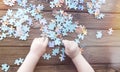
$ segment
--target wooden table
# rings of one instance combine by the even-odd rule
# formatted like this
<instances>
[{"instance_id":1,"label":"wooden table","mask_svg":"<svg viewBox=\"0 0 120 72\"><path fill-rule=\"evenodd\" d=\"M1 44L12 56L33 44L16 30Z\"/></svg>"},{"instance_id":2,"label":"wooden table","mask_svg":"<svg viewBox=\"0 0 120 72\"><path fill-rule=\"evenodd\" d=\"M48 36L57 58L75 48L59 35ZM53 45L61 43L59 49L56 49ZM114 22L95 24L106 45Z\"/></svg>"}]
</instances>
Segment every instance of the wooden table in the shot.
<instances>
[{"instance_id":1,"label":"wooden table","mask_svg":"<svg viewBox=\"0 0 120 72\"><path fill-rule=\"evenodd\" d=\"M85 38L85 40L80 43L84 46L85 46L83 54L85 57L90 63L96 71L97 72L120 72L120 32L120 0L106 0L106 4L102 6L101 13L102 11L105 15L104 19L100 20L95 19L94 16L88 14L86 10L82 11L82 12L71 10L64 10L73 15L74 22L75 21L79 21L81 25L85 25L86 26L88 30L88 34ZM11 66L9 70L9 72L16 72L19 67L19 66L14 65L14 60L21 57L22 58L24 58L27 54L29 50L31 42L32 42L33 38L38 37L39 37L40 32L39 29L40 28L32 27L30 32L30 36L27 41L21 41L17 39L13 38L7 38L2 41L0 41L0 65L4 63L6 63L10 65ZM44 60L41 58L35 70L35 72L77 72L75 66L73 65L71 60L67 57L65 61L61 62L59 61L58 57L54 57L48 61ZM46 0L40 0L37 2L36 2L37 0L30 0L30 2L34 4L38 4L39 3L44 5L45 7L45 9L43 13L43 15L49 22L52 18L53 19L52 13L48 3ZM7 6L0 0L0 18L5 14L8 8L15 10L19 7L16 5L12 7ZM96 39L96 32L99 30L103 31L103 35L102 39ZM107 33L108 29L112 27L114 30L114 31L111 37ZM72 40L75 35L72 35L67 38ZM0 72L2 72L1 69L1 65L0 68ZM49 50L50 49L47 49L47 53Z\"/></svg>"}]
</instances>

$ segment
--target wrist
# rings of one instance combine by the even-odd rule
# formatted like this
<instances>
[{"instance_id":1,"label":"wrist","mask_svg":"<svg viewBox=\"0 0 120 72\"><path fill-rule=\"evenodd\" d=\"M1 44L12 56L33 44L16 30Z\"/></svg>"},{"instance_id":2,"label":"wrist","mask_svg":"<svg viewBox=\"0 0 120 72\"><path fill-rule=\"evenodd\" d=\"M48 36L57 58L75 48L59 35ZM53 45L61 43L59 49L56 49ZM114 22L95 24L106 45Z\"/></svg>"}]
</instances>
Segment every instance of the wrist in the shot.
<instances>
[{"instance_id":1,"label":"wrist","mask_svg":"<svg viewBox=\"0 0 120 72\"><path fill-rule=\"evenodd\" d=\"M27 54L30 56L34 58L38 59L43 55L39 55L31 51Z\"/></svg>"},{"instance_id":2,"label":"wrist","mask_svg":"<svg viewBox=\"0 0 120 72\"><path fill-rule=\"evenodd\" d=\"M72 61L76 59L77 59L77 58L82 56L81 52L79 52L76 56L72 58Z\"/></svg>"}]
</instances>

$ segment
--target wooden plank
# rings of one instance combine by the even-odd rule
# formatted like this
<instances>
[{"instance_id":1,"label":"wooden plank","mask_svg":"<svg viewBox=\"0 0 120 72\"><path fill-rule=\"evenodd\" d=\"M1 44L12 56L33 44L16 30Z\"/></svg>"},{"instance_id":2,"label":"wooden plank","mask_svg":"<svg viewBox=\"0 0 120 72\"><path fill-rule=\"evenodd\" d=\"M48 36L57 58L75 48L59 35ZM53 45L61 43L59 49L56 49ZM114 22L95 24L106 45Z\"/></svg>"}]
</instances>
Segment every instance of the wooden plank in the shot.
<instances>
[{"instance_id":1,"label":"wooden plank","mask_svg":"<svg viewBox=\"0 0 120 72\"><path fill-rule=\"evenodd\" d=\"M38 66L36 67L34 72L77 72L74 66L70 65L56 65L54 66ZM18 66L14 67L11 66L9 70L7 71L12 72L16 72L17 71L19 67ZM0 68L0 72L2 72L1 67Z\"/></svg>"},{"instance_id":2,"label":"wooden plank","mask_svg":"<svg viewBox=\"0 0 120 72\"><path fill-rule=\"evenodd\" d=\"M52 65L50 66L38 66L36 67L34 72L49 72L47 71L52 72L77 72L76 68L74 67L76 66L70 65L53 65L55 66ZM111 69L113 68L108 68L106 64L92 64L93 68L94 68L95 72L114 72L118 71L119 72L119 70ZM17 71L19 67L17 65L16 67L12 66L11 66L9 70L9 72L16 72ZM4 72L1 70L1 66L0 68L0 72Z\"/></svg>"},{"instance_id":3,"label":"wooden plank","mask_svg":"<svg viewBox=\"0 0 120 72\"><path fill-rule=\"evenodd\" d=\"M108 64L108 67L116 70L119 72L120 70L120 64L116 63L117 64Z\"/></svg>"},{"instance_id":4,"label":"wooden plank","mask_svg":"<svg viewBox=\"0 0 120 72\"><path fill-rule=\"evenodd\" d=\"M115 70L110 68L110 69L107 70L107 72L118 72Z\"/></svg>"},{"instance_id":5,"label":"wooden plank","mask_svg":"<svg viewBox=\"0 0 120 72\"><path fill-rule=\"evenodd\" d=\"M101 12L115 12L117 13L120 12L120 5L119 5L120 1L119 0L116 0L114 1L114 0L106 0L106 4L102 5L102 9L101 9ZM34 1L30 0L27 2L38 5L37 4L43 4L45 8L44 10L51 10L51 9L49 5L50 5L49 2L47 0L40 0L38 1L38 0L34 0ZM17 9L19 6L17 5L17 3L15 4L15 6L11 7L4 5L3 0L0 0L0 4L1 6L0 6L0 9L8 9L8 8L11 8L11 9ZM85 10L83 12L86 12L86 5L85 4L87 3L84 3L85 6ZM85 2L90 1L90 0L85 0ZM68 11L75 11L75 10L68 10ZM64 6L63 8L60 8L60 9L64 9L65 10ZM57 8L58 9L58 8ZM67 9L66 9L67 10ZM77 11L77 10L76 10ZM79 11L78 12L79 12Z\"/></svg>"},{"instance_id":6,"label":"wooden plank","mask_svg":"<svg viewBox=\"0 0 120 72\"><path fill-rule=\"evenodd\" d=\"M49 72L55 72L55 68L56 68L55 66L39 66L39 67L36 67L35 71L34 72L48 72L49 71ZM12 65L8 71L8 72L16 72L18 70L19 67L17 66L16 67L12 67ZM0 72L4 72L2 70L0 70ZM1 69L1 68L0 69Z\"/></svg>"},{"instance_id":7,"label":"wooden plank","mask_svg":"<svg viewBox=\"0 0 120 72\"><path fill-rule=\"evenodd\" d=\"M68 65L64 66L66 65L62 65L60 66L56 66L56 71L59 72L77 72L77 71L74 65Z\"/></svg>"},{"instance_id":8,"label":"wooden plank","mask_svg":"<svg viewBox=\"0 0 120 72\"><path fill-rule=\"evenodd\" d=\"M106 72L108 67L107 64L92 64L93 69L94 67L95 72Z\"/></svg>"},{"instance_id":9,"label":"wooden plank","mask_svg":"<svg viewBox=\"0 0 120 72\"><path fill-rule=\"evenodd\" d=\"M66 65L63 65L59 66L37 66L34 72L77 72L73 66ZM9 72L16 72L17 71L19 67L10 67ZM62 67L60 70L59 67ZM2 72L1 69L0 72ZM64 68L63 69L63 67L64 67Z\"/></svg>"},{"instance_id":10,"label":"wooden plank","mask_svg":"<svg viewBox=\"0 0 120 72\"><path fill-rule=\"evenodd\" d=\"M82 42L81 40L81 46L85 46L83 47L88 46L120 46L120 37L119 39L120 35L120 30L114 30L114 34L113 32L112 36L110 36L107 34L107 30L101 30L103 33L103 37L101 39L97 39L96 36L96 32L99 30L94 30L88 29L88 34ZM1 41L0 42L0 46L30 46L31 43L33 39L40 36L40 32L39 29L31 29L30 34L29 32L30 36L28 39L29 40L23 41L13 38L7 38ZM68 34L68 36L66 37L64 37L64 39L73 40L75 39L76 35L75 33L71 33L73 34Z\"/></svg>"},{"instance_id":11,"label":"wooden plank","mask_svg":"<svg viewBox=\"0 0 120 72\"><path fill-rule=\"evenodd\" d=\"M93 64L97 63L95 64L101 64L99 63L104 64L113 64L115 63L120 65L120 54L119 50L120 52L120 47L88 47L84 48L83 56L86 58L89 63ZM15 66L14 63L15 59L20 58L25 58L25 57L29 51L29 47L0 47L0 65L4 63L7 63L13 66ZM62 65L66 64L67 65L71 65L72 63L71 59L68 57L66 57L66 60L62 62L61 63L59 59L57 55L57 57L51 56L53 57L49 60L48 61L43 59L42 57L38 63L38 65L42 66L43 65ZM47 53L51 53L51 49L49 47L47 50ZM120 66L118 67L119 69L120 67Z\"/></svg>"},{"instance_id":12,"label":"wooden plank","mask_svg":"<svg viewBox=\"0 0 120 72\"><path fill-rule=\"evenodd\" d=\"M56 72L56 66L37 66L35 70L35 72L49 72L47 71L52 72Z\"/></svg>"},{"instance_id":13,"label":"wooden plank","mask_svg":"<svg viewBox=\"0 0 120 72\"><path fill-rule=\"evenodd\" d=\"M91 63L109 63L107 64L112 63L110 64L114 63L118 63L119 65L120 61L120 54L119 50L120 52L120 47L111 47L108 46L104 47L86 47L83 54L87 60Z\"/></svg>"},{"instance_id":14,"label":"wooden plank","mask_svg":"<svg viewBox=\"0 0 120 72\"><path fill-rule=\"evenodd\" d=\"M3 0L0 0L0 9L9 9L10 7L4 4Z\"/></svg>"},{"instance_id":15,"label":"wooden plank","mask_svg":"<svg viewBox=\"0 0 120 72\"><path fill-rule=\"evenodd\" d=\"M7 10L0 10L0 19L5 15L6 15Z\"/></svg>"},{"instance_id":16,"label":"wooden plank","mask_svg":"<svg viewBox=\"0 0 120 72\"><path fill-rule=\"evenodd\" d=\"M95 19L93 15L89 15L88 13L73 13L69 12L70 15L71 13L73 17L73 21L75 22L78 21L81 25L85 25L87 27L85 28L94 29L108 29L112 27L114 29L120 29L120 20L119 22L120 18L120 14L115 14L109 13L111 14L107 13L105 14L105 18L101 20L99 20ZM48 23L53 19L55 18L53 17L51 12L44 12L42 13L44 18L46 18L46 19ZM1 19L3 15L4 16L6 12L6 10L1 10L0 13L0 17Z\"/></svg>"}]
</instances>

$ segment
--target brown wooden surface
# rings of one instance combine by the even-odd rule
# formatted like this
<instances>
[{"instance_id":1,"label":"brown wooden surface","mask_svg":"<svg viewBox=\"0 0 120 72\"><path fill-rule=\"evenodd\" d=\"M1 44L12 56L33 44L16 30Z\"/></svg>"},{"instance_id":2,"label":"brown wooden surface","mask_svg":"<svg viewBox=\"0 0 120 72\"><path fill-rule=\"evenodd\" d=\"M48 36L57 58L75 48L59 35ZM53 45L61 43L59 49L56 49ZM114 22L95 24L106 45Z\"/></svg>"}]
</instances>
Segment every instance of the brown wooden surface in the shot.
<instances>
[{"instance_id":1,"label":"brown wooden surface","mask_svg":"<svg viewBox=\"0 0 120 72\"><path fill-rule=\"evenodd\" d=\"M85 40L81 42L81 45L85 47L84 50L83 54L87 60L88 60L95 70L97 72L120 72L120 4L120 0L106 0L106 4L102 6L101 12L105 13L105 18L101 20L99 20L95 19L93 15L89 15L86 11L86 9L83 11L82 12L73 10L67 10L63 8L61 8L73 15L73 21L79 21L80 24L86 26L88 30L88 34L85 38ZM19 67L19 66L14 65L14 60L21 57L24 58L27 54L29 50L30 45L34 37L39 37L40 33L39 28L38 26L33 26L29 34L30 34L30 36L27 41L21 41L17 39L13 38L7 38L2 41L0 41L0 65L4 63L8 63L11 67L9 71L10 72L16 72ZM58 58L59 57L53 57L48 61L42 59L44 58L41 58L36 67L35 72L77 72L75 67L70 59L71 58L66 57L66 59L64 62L60 62ZM38 0L30 0L28 1L34 4L42 4L46 7L45 8L43 12L43 16L49 21L54 18L51 13L52 9L50 9L49 4L50 3L45 1L47 0L39 0L39 2L35 2ZM8 8L16 10L19 6L16 5L12 7L7 6L3 4L2 0L0 0L0 19L6 12ZM95 35L97 31L98 31L101 30L103 31L103 38L101 39L96 39ZM107 30L112 27L114 30L114 31L111 37L107 34ZM65 39L73 40L76 35L77 34L72 34L67 37L67 39L65 36ZM50 52L51 50L52 49L47 49L47 52ZM0 72L2 72L1 69L1 65L0 68Z\"/></svg>"}]
</instances>

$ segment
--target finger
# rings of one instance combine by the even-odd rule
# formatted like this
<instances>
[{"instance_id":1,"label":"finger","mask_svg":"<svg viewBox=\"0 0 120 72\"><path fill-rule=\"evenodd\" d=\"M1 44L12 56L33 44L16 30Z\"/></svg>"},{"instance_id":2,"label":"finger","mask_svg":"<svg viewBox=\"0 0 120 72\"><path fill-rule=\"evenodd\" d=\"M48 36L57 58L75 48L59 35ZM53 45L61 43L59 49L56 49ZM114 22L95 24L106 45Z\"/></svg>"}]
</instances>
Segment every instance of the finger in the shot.
<instances>
[{"instance_id":1,"label":"finger","mask_svg":"<svg viewBox=\"0 0 120 72\"><path fill-rule=\"evenodd\" d=\"M66 43L67 40L62 40L63 43Z\"/></svg>"},{"instance_id":2,"label":"finger","mask_svg":"<svg viewBox=\"0 0 120 72\"><path fill-rule=\"evenodd\" d=\"M74 41L69 41L73 44L76 45L78 44Z\"/></svg>"},{"instance_id":3,"label":"finger","mask_svg":"<svg viewBox=\"0 0 120 72\"><path fill-rule=\"evenodd\" d=\"M34 38L33 41L39 40L38 39L38 38Z\"/></svg>"},{"instance_id":4,"label":"finger","mask_svg":"<svg viewBox=\"0 0 120 72\"><path fill-rule=\"evenodd\" d=\"M66 43L66 40L62 40L62 42L65 46Z\"/></svg>"},{"instance_id":5,"label":"finger","mask_svg":"<svg viewBox=\"0 0 120 72\"><path fill-rule=\"evenodd\" d=\"M44 39L43 38L44 42L47 38L48 37L43 37Z\"/></svg>"},{"instance_id":6,"label":"finger","mask_svg":"<svg viewBox=\"0 0 120 72\"><path fill-rule=\"evenodd\" d=\"M69 41L68 40L64 40L62 41L65 47L69 46Z\"/></svg>"},{"instance_id":7,"label":"finger","mask_svg":"<svg viewBox=\"0 0 120 72\"><path fill-rule=\"evenodd\" d=\"M43 36L42 38L41 36L39 39L40 42L43 42L44 40Z\"/></svg>"},{"instance_id":8,"label":"finger","mask_svg":"<svg viewBox=\"0 0 120 72\"><path fill-rule=\"evenodd\" d=\"M44 43L47 45L48 44L48 40L49 40L46 36L44 39Z\"/></svg>"},{"instance_id":9,"label":"finger","mask_svg":"<svg viewBox=\"0 0 120 72\"><path fill-rule=\"evenodd\" d=\"M37 38L34 38L35 41Z\"/></svg>"}]
</instances>

